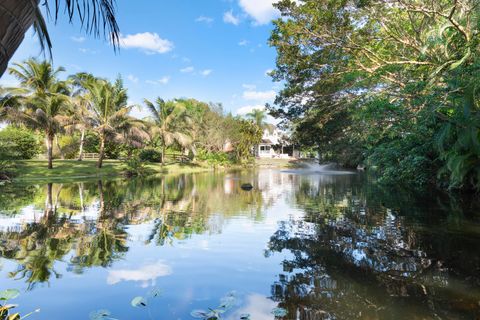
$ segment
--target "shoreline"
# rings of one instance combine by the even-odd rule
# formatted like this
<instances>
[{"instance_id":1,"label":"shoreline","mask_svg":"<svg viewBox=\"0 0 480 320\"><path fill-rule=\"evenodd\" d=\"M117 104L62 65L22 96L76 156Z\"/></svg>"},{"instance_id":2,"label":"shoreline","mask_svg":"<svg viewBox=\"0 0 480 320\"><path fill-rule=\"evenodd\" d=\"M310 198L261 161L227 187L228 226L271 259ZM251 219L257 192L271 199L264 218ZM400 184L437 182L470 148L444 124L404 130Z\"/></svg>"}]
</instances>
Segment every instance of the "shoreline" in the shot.
<instances>
[{"instance_id":1,"label":"shoreline","mask_svg":"<svg viewBox=\"0 0 480 320\"><path fill-rule=\"evenodd\" d=\"M73 160L54 160L53 169L47 169L47 162L44 160L23 160L15 162L15 167L12 171L13 175L9 183L51 182L62 181L68 182L74 181L124 177L125 167L124 163L118 160L105 160L103 168L99 170L96 166L96 160L85 160L81 161ZM254 164L247 166L236 165L228 166L212 166L205 163L188 163L184 164L176 163L168 163L163 166L158 163L146 163L147 176L154 175L166 175L196 173L230 170L249 169L279 169L294 168L298 167L297 160L291 159L256 159Z\"/></svg>"}]
</instances>

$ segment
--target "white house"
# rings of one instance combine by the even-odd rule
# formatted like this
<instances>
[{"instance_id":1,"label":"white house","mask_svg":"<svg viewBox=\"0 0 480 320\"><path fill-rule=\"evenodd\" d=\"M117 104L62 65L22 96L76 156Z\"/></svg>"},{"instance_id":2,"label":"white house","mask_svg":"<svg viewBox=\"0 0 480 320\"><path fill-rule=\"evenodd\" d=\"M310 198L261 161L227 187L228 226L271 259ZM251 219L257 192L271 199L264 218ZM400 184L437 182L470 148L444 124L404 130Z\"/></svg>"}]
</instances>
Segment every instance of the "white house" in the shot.
<instances>
[{"instance_id":1,"label":"white house","mask_svg":"<svg viewBox=\"0 0 480 320\"><path fill-rule=\"evenodd\" d=\"M261 143L257 146L255 151L255 155L260 158L289 158L289 154L283 154L281 145L284 143L282 138L287 134L273 125L268 125L266 129L264 130ZM274 149L277 148L277 150Z\"/></svg>"}]
</instances>

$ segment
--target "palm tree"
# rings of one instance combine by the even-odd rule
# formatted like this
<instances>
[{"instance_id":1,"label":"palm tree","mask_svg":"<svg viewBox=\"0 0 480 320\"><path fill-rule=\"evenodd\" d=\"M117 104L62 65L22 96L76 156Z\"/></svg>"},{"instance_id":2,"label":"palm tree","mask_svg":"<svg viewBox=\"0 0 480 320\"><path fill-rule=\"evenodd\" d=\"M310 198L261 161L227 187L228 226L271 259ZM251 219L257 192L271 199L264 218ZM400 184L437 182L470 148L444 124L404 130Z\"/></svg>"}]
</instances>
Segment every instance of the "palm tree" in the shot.
<instances>
[{"instance_id":1,"label":"palm tree","mask_svg":"<svg viewBox=\"0 0 480 320\"><path fill-rule=\"evenodd\" d=\"M54 70L50 62L39 62L34 59L30 59L21 64L15 64L15 67L10 68L9 72L17 78L20 82L20 88L14 88L6 89L14 96L6 101L7 121L22 124L31 129L40 131L45 134L45 141L47 149L48 166L49 170L53 168L53 142L55 137L63 128L64 124L68 118L66 114L70 106L69 101L69 91L67 82L58 80L58 74L65 70L61 67ZM7 101L17 100L17 107L12 107Z\"/></svg>"},{"instance_id":2,"label":"palm tree","mask_svg":"<svg viewBox=\"0 0 480 320\"><path fill-rule=\"evenodd\" d=\"M83 96L79 95L80 96L74 96L71 98L74 106L73 114L71 116L71 121L69 126L67 127L71 132L77 130L80 132L79 151L77 160L82 162L84 154L84 147L86 135L87 130L92 127L92 119L90 110L88 108L87 101Z\"/></svg>"},{"instance_id":3,"label":"palm tree","mask_svg":"<svg viewBox=\"0 0 480 320\"><path fill-rule=\"evenodd\" d=\"M126 142L135 145L139 145L148 138L142 122L128 115L133 106L128 106L128 98L127 91L123 86L121 79L117 79L113 84L104 79L96 78L93 75L82 73L74 76L74 81L76 85L80 87L83 93L83 99L87 103L93 130L98 136L100 141L99 150L99 157L97 167L101 169L105 155L105 143L108 141Z\"/></svg>"},{"instance_id":4,"label":"palm tree","mask_svg":"<svg viewBox=\"0 0 480 320\"><path fill-rule=\"evenodd\" d=\"M246 115L249 119L253 120L256 125L263 130L267 128L267 124L265 121L267 117L266 111L258 109L253 109L251 112Z\"/></svg>"},{"instance_id":5,"label":"palm tree","mask_svg":"<svg viewBox=\"0 0 480 320\"><path fill-rule=\"evenodd\" d=\"M23 40L26 32L32 25L39 38L42 49L46 48L50 51L52 46L45 20L42 14L40 6L40 0L2 0L0 7L0 45L2 49L0 52L0 76L2 76L6 69L9 61ZM73 22L75 16L78 16L82 27L88 34L93 34L96 38L102 35L112 41L116 49L118 46L120 32L115 17L115 0L45 0L41 2L45 8L48 15L53 17L56 23L60 12L65 12L68 16L69 21ZM54 3L52 10L49 5L50 1Z\"/></svg>"},{"instance_id":6,"label":"palm tree","mask_svg":"<svg viewBox=\"0 0 480 320\"><path fill-rule=\"evenodd\" d=\"M179 131L179 125L183 122L189 121L188 117L186 113L186 109L183 104L176 101L170 101L166 102L158 97L154 104L145 98L144 102L151 114L151 124L153 125L151 129L152 136L159 136L162 150L161 159L162 164L164 164L166 148L176 143L185 148L191 144L191 138L187 135Z\"/></svg>"}]
</instances>

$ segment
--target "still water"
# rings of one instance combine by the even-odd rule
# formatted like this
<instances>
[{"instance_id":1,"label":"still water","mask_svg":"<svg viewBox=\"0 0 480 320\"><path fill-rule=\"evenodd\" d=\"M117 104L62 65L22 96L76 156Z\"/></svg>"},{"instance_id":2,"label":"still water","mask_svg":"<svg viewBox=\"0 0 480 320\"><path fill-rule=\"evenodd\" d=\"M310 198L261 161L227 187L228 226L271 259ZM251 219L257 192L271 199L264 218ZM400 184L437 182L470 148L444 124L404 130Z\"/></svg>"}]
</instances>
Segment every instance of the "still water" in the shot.
<instances>
[{"instance_id":1,"label":"still water","mask_svg":"<svg viewBox=\"0 0 480 320\"><path fill-rule=\"evenodd\" d=\"M0 289L15 288L20 290L20 296L14 300L22 314L41 309L29 319L193 319L192 311L203 310L212 315L211 309L222 312L221 317L228 320L310 319L480 319L480 208L473 202L456 200L437 194L426 195L382 188L361 174L326 174L261 170L256 172L215 173L123 180L41 185L13 185L1 187L0 198ZM256 187L251 191L244 191L239 187L247 181Z\"/></svg>"}]
</instances>

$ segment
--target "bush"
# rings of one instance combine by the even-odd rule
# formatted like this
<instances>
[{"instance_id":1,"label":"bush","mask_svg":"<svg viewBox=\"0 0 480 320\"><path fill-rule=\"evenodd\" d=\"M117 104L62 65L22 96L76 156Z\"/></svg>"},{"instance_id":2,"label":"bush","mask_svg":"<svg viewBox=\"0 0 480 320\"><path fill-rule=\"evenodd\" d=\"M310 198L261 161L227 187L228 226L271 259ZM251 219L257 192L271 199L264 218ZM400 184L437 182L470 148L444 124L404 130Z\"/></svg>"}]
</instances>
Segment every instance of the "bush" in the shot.
<instances>
[{"instance_id":1,"label":"bush","mask_svg":"<svg viewBox=\"0 0 480 320\"><path fill-rule=\"evenodd\" d=\"M206 152L202 150L200 150L197 155L197 159L202 161L206 161L209 165L216 166L220 165L224 166L233 163L233 159L232 158L228 153L222 152Z\"/></svg>"},{"instance_id":2,"label":"bush","mask_svg":"<svg viewBox=\"0 0 480 320\"><path fill-rule=\"evenodd\" d=\"M76 136L65 135L67 136L61 136L59 139L59 143L63 153L65 157L65 159L75 159L78 157L79 151L80 139L79 137L75 135Z\"/></svg>"},{"instance_id":3,"label":"bush","mask_svg":"<svg viewBox=\"0 0 480 320\"><path fill-rule=\"evenodd\" d=\"M8 160L31 159L35 157L40 151L40 147L37 136L29 130L12 126L8 126L8 127L0 131L0 160Z\"/></svg>"},{"instance_id":4,"label":"bush","mask_svg":"<svg viewBox=\"0 0 480 320\"><path fill-rule=\"evenodd\" d=\"M148 149L142 149L139 154L139 158L141 161L148 162L152 162L157 163L161 162L161 152L151 148L146 148Z\"/></svg>"},{"instance_id":5,"label":"bush","mask_svg":"<svg viewBox=\"0 0 480 320\"><path fill-rule=\"evenodd\" d=\"M145 175L147 171L146 170L145 163L141 160L140 159L138 155L134 155L122 161L124 163L126 168L124 173L126 177L140 176L144 176Z\"/></svg>"}]
</instances>

